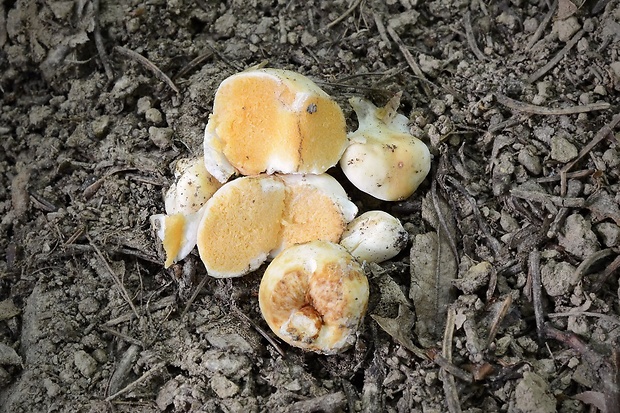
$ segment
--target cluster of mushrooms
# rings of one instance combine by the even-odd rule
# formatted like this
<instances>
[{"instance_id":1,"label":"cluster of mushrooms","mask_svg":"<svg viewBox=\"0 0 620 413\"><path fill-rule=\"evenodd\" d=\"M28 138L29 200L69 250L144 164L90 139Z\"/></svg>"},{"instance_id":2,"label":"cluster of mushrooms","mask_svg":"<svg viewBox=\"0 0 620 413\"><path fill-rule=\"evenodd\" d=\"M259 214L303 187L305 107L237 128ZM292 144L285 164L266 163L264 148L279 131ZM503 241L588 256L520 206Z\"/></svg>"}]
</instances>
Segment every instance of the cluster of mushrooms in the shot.
<instances>
[{"instance_id":1,"label":"cluster of mushrooms","mask_svg":"<svg viewBox=\"0 0 620 413\"><path fill-rule=\"evenodd\" d=\"M339 353L353 344L367 308L369 288L362 264L366 262L380 262L396 256L407 243L407 234L398 219L382 211L369 211L356 218L358 210L338 181L324 172L338 163L346 176L357 188L381 200L393 201L408 198L424 179L430 168L431 156L426 145L410 134L406 117L396 113L400 98L399 94L381 109L358 97L350 100L358 118L359 128L347 136L345 118L338 104L307 77L291 71L272 69L251 69L223 80L215 95L214 107L205 130L204 157L177 161L176 181L165 195L165 213L150 217L166 253L166 267L187 256L196 245L209 275L218 278L243 276L270 260L260 283L259 302L262 315L274 333L290 345L325 354Z\"/></svg>"}]
</instances>

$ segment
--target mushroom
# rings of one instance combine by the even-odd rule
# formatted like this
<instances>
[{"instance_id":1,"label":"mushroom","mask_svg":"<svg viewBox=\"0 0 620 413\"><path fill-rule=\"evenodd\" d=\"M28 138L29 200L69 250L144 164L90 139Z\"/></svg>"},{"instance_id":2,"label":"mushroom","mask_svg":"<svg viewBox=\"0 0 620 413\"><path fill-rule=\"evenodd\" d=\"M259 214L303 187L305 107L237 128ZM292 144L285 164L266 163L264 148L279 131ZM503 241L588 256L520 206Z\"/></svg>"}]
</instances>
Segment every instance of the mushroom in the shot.
<instances>
[{"instance_id":1,"label":"mushroom","mask_svg":"<svg viewBox=\"0 0 620 413\"><path fill-rule=\"evenodd\" d=\"M314 240L324 240L338 242L347 225L357 213L357 207L348 199L344 190L336 180L327 174L317 175L262 175L239 178L227 183L205 204L203 216L198 226L198 250L210 276L218 277L234 277L243 275L258 268L268 257L274 257L287 246Z\"/></svg>"},{"instance_id":2,"label":"mushroom","mask_svg":"<svg viewBox=\"0 0 620 413\"><path fill-rule=\"evenodd\" d=\"M175 168L175 173L176 182L172 184L166 193L164 200L165 204L165 210L167 214L177 214L175 213L188 214L197 212L216 191L223 185L209 174L205 167L203 157L196 158L183 158L178 161Z\"/></svg>"},{"instance_id":3,"label":"mushroom","mask_svg":"<svg viewBox=\"0 0 620 413\"><path fill-rule=\"evenodd\" d=\"M273 332L284 341L293 346L325 354L335 354L344 351L355 342L356 334L366 312L369 293L369 284L360 264L340 245L324 241L313 241L285 248L269 265L262 278L259 290L259 303L262 315Z\"/></svg>"},{"instance_id":4,"label":"mushroom","mask_svg":"<svg viewBox=\"0 0 620 413\"><path fill-rule=\"evenodd\" d=\"M196 245L197 241L197 226L202 214L200 210L196 212L187 214L181 213L170 214L172 215L160 214L154 215L150 217L151 224L161 241L166 254L165 269L174 263L186 257Z\"/></svg>"},{"instance_id":5,"label":"mushroom","mask_svg":"<svg viewBox=\"0 0 620 413\"><path fill-rule=\"evenodd\" d=\"M403 227L399 220L386 212L378 210L373 211L369 211L359 216L350 222L346 230L343 234L339 244L346 248L359 262L370 262L379 263L394 257L406 246L408 239L408 234Z\"/></svg>"},{"instance_id":6,"label":"mushroom","mask_svg":"<svg viewBox=\"0 0 620 413\"><path fill-rule=\"evenodd\" d=\"M285 248L291 245L316 240L330 241L337 243L340 239L347 225L356 215L358 210L354 203L349 200L345 191L336 179L327 174L315 175L296 175L277 175L285 184L286 191L285 206L281 222L282 226L279 239L279 245L269 254L272 258Z\"/></svg>"},{"instance_id":7,"label":"mushroom","mask_svg":"<svg viewBox=\"0 0 620 413\"><path fill-rule=\"evenodd\" d=\"M259 175L239 178L224 185L208 200L204 207L204 212L198 227L197 244L199 253L209 275L219 278L240 276L256 269L267 259L269 252L277 246L279 240L280 222L285 204L285 185L278 177L267 175Z\"/></svg>"},{"instance_id":8,"label":"mushroom","mask_svg":"<svg viewBox=\"0 0 620 413\"><path fill-rule=\"evenodd\" d=\"M221 182L226 182L233 174L254 175L261 173L304 173L319 174L338 163L347 143L345 118L339 105L307 77L291 71L274 69L258 69L237 73L224 80L220 85L215 95L213 111L205 128L204 147L205 164L208 171Z\"/></svg>"},{"instance_id":9,"label":"mushroom","mask_svg":"<svg viewBox=\"0 0 620 413\"><path fill-rule=\"evenodd\" d=\"M431 156L426 144L410 134L406 117L396 113L400 100L400 93L395 96L382 108L378 108L370 102L356 97L349 100L357 115L359 123L358 129L349 135L350 144L346 149L340 161L340 165L347 178L359 189L381 200L390 201L402 200L413 194L430 170Z\"/></svg>"}]
</instances>

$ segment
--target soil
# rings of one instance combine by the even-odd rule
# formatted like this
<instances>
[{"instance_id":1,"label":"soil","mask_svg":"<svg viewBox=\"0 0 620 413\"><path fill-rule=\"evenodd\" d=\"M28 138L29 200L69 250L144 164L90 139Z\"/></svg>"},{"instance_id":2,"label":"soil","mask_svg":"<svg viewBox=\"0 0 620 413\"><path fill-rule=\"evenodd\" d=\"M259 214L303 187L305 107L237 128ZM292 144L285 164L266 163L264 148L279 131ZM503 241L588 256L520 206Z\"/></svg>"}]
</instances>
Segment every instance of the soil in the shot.
<instances>
[{"instance_id":1,"label":"soil","mask_svg":"<svg viewBox=\"0 0 620 413\"><path fill-rule=\"evenodd\" d=\"M515 0L495 2L440 0L275 1L93 0L76 1L0 1L0 382L0 412L307 412L552 412L619 411L618 378L620 230L620 116L620 1L614 0L585 1ZM401 202L379 202L349 186L338 169L332 170L361 210L382 209L400 218L411 237L406 251L390 261L367 266L371 287L370 306L355 347L341 355L327 356L304 352L277 341L261 317L256 297L262 270L237 279L210 279L196 253L166 270L161 246L150 227L149 216L163 211L163 193L172 181L176 160L201 154L203 132L218 84L227 76L264 61L271 67L295 70L311 77L342 105L351 131L357 123L347 98L361 95L380 105L402 90L401 113L409 116L412 133L425 141L434 155L432 172L413 196Z\"/></svg>"}]
</instances>

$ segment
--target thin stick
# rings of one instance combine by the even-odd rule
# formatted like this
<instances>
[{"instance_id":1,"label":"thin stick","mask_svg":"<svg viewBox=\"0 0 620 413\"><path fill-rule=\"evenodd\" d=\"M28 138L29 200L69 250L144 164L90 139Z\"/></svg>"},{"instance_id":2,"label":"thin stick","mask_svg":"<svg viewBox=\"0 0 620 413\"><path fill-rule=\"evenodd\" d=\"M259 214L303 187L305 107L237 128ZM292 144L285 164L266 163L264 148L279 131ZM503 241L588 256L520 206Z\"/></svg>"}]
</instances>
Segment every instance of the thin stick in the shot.
<instances>
[{"instance_id":1,"label":"thin stick","mask_svg":"<svg viewBox=\"0 0 620 413\"><path fill-rule=\"evenodd\" d=\"M145 57L134 51L121 46L115 46L114 50L121 55L131 59L139 63L144 66L147 70L151 71L157 78L166 84L178 95L180 95L180 91L172 80L160 69L153 63Z\"/></svg>"},{"instance_id":2,"label":"thin stick","mask_svg":"<svg viewBox=\"0 0 620 413\"><path fill-rule=\"evenodd\" d=\"M330 29L334 26L338 24L351 14L362 2L364 0L356 0L344 13L334 20L325 26L323 30L325 30L325 31Z\"/></svg>"},{"instance_id":3,"label":"thin stick","mask_svg":"<svg viewBox=\"0 0 620 413\"><path fill-rule=\"evenodd\" d=\"M151 312L157 311L163 309L172 305L176 302L176 298L173 296L169 296L161 299L153 304L149 305L147 309ZM104 323L104 326L111 327L120 324L124 322L130 321L137 316L135 313L127 313L116 318L108 321Z\"/></svg>"},{"instance_id":4,"label":"thin stick","mask_svg":"<svg viewBox=\"0 0 620 413\"><path fill-rule=\"evenodd\" d=\"M544 315L542 305L542 291L540 267L540 252L536 249L530 252L528 263L529 271L532 281L532 299L535 315L537 331L539 339L542 340L543 336Z\"/></svg>"},{"instance_id":5,"label":"thin stick","mask_svg":"<svg viewBox=\"0 0 620 413\"><path fill-rule=\"evenodd\" d=\"M561 180L561 195L566 195L566 184L567 172L599 143L604 140L608 136L613 135L613 130L620 121L620 113L617 113L608 124L604 126L598 131L593 140L583 147L576 159L575 159L563 167L560 172Z\"/></svg>"},{"instance_id":6,"label":"thin stick","mask_svg":"<svg viewBox=\"0 0 620 413\"><path fill-rule=\"evenodd\" d=\"M165 367L165 362L160 362L147 371L139 378L122 389L111 395L106 398L105 401L112 401L117 397L132 390L149 379L152 376L160 370Z\"/></svg>"},{"instance_id":7,"label":"thin stick","mask_svg":"<svg viewBox=\"0 0 620 413\"><path fill-rule=\"evenodd\" d=\"M88 233L85 233L86 236L90 244L93 248L97 256L101 260L120 290L122 296L131 308L137 318L139 318L138 312L132 301L128 292L120 280L117 275L98 248L94 243Z\"/></svg>"},{"instance_id":8,"label":"thin stick","mask_svg":"<svg viewBox=\"0 0 620 413\"><path fill-rule=\"evenodd\" d=\"M109 58L104 46L100 28L99 16L100 4L100 0L93 0L94 17L94 38L96 47L104 68L108 80L112 80L114 76L110 63Z\"/></svg>"},{"instance_id":9,"label":"thin stick","mask_svg":"<svg viewBox=\"0 0 620 413\"><path fill-rule=\"evenodd\" d=\"M200 292L205 285L209 277L208 275L205 275L198 285L190 298L186 304L186 305L180 317L182 320L187 313Z\"/></svg>"},{"instance_id":10,"label":"thin stick","mask_svg":"<svg viewBox=\"0 0 620 413\"><path fill-rule=\"evenodd\" d=\"M386 29L378 13L373 11L373 17L378 30L380 36L387 46L391 43L389 38L388 38Z\"/></svg>"},{"instance_id":11,"label":"thin stick","mask_svg":"<svg viewBox=\"0 0 620 413\"><path fill-rule=\"evenodd\" d=\"M613 262L608 265L603 272L599 279L594 285L592 289L593 293L599 291L600 289L612 274L616 273L620 267L620 255L618 255Z\"/></svg>"},{"instance_id":12,"label":"thin stick","mask_svg":"<svg viewBox=\"0 0 620 413\"><path fill-rule=\"evenodd\" d=\"M540 24L537 29L528 42L525 48L526 51L529 51L540 38L545 29L551 21L556 9L558 5L558 0L555 0L554 2L545 16L543 20Z\"/></svg>"},{"instance_id":13,"label":"thin stick","mask_svg":"<svg viewBox=\"0 0 620 413\"><path fill-rule=\"evenodd\" d=\"M492 60L481 52L477 44L473 31L471 20L470 12L469 11L464 14L463 19L463 24L465 28L466 36L467 41L469 46L472 50L474 54L479 60L483 61L487 61Z\"/></svg>"},{"instance_id":14,"label":"thin stick","mask_svg":"<svg viewBox=\"0 0 620 413\"><path fill-rule=\"evenodd\" d=\"M415 75L421 79L421 84L424 91L427 96L431 98L432 93L427 83L428 81L415 60L409 51L404 43L394 29L388 25L386 29L389 34L395 42L403 55L405 59L413 71Z\"/></svg>"},{"instance_id":15,"label":"thin stick","mask_svg":"<svg viewBox=\"0 0 620 413\"><path fill-rule=\"evenodd\" d=\"M585 33L584 29L582 29L575 34L571 40L567 42L564 48L545 65L530 76L527 80L528 83L533 83L543 76L556 65L557 65L564 56L566 54L573 48Z\"/></svg>"},{"instance_id":16,"label":"thin stick","mask_svg":"<svg viewBox=\"0 0 620 413\"><path fill-rule=\"evenodd\" d=\"M498 93L496 96L497 101L501 104L513 110L532 114L554 116L567 115L572 114L585 113L593 111L604 110L608 109L612 106L606 102L587 104L589 105L581 105L564 108L550 108L526 103L515 100Z\"/></svg>"},{"instance_id":17,"label":"thin stick","mask_svg":"<svg viewBox=\"0 0 620 413\"><path fill-rule=\"evenodd\" d=\"M585 199L577 197L563 197L532 191L514 189L509 192L513 196L531 201L540 202L544 204L550 203L560 207L575 208L582 208L585 204Z\"/></svg>"},{"instance_id":18,"label":"thin stick","mask_svg":"<svg viewBox=\"0 0 620 413\"><path fill-rule=\"evenodd\" d=\"M181 78L214 54L211 50L198 56L192 60L177 73L172 79L177 79Z\"/></svg>"},{"instance_id":19,"label":"thin stick","mask_svg":"<svg viewBox=\"0 0 620 413\"><path fill-rule=\"evenodd\" d=\"M490 344L494 341L500 326L510 307L512 303L512 295L507 295L504 299L499 310L494 318L491 323L491 326L489 330L489 334L487 338L486 344L486 348L488 348Z\"/></svg>"},{"instance_id":20,"label":"thin stick","mask_svg":"<svg viewBox=\"0 0 620 413\"><path fill-rule=\"evenodd\" d=\"M144 348L144 344L143 342L139 340L129 336L109 327L102 325L100 328L104 331L117 337L131 344L137 345L138 346L142 348Z\"/></svg>"},{"instance_id":21,"label":"thin stick","mask_svg":"<svg viewBox=\"0 0 620 413\"><path fill-rule=\"evenodd\" d=\"M450 374L445 368L440 368L440 374L443 384L443 388L446 399L447 406L450 413L459 413L462 411L455 382L454 375ZM454 307L449 307L447 314L446 325L442 345L442 356L449 362L451 362L452 356L452 344L456 314Z\"/></svg>"},{"instance_id":22,"label":"thin stick","mask_svg":"<svg viewBox=\"0 0 620 413\"><path fill-rule=\"evenodd\" d=\"M550 313L546 315L551 318L563 317L580 316L584 316L598 318L612 323L620 326L620 318L612 316L611 315L592 312L582 311L577 311L575 312L570 312Z\"/></svg>"},{"instance_id":23,"label":"thin stick","mask_svg":"<svg viewBox=\"0 0 620 413\"><path fill-rule=\"evenodd\" d=\"M597 170L591 169L584 170L566 173L566 178L582 178L593 174ZM555 176L550 176L538 178L535 179L535 182L540 183L546 183L553 182L561 180L561 175L553 175Z\"/></svg>"},{"instance_id":24,"label":"thin stick","mask_svg":"<svg viewBox=\"0 0 620 413\"><path fill-rule=\"evenodd\" d=\"M237 317L247 322L267 340L276 350L282 357L285 357L285 353L282 348L278 345L276 341L267 334L258 324L254 323L252 319L241 311L235 306L231 306Z\"/></svg>"}]
</instances>

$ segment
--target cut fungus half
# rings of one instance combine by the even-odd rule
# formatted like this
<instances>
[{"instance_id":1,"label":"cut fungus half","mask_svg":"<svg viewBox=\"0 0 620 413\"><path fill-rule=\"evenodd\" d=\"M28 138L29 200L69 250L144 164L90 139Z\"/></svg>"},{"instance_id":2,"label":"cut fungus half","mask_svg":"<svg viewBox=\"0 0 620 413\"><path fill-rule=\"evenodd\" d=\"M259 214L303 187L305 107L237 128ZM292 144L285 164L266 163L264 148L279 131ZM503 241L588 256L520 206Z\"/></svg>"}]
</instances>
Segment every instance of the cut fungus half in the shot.
<instances>
[{"instance_id":1,"label":"cut fungus half","mask_svg":"<svg viewBox=\"0 0 620 413\"><path fill-rule=\"evenodd\" d=\"M259 303L262 314L269 326L276 335L289 344L303 349L325 354L335 354L344 351L355 342L356 334L366 312L369 293L368 281L359 263L340 245L324 241L313 241L307 243L295 245L285 249L269 264L263 276L259 291Z\"/></svg>"},{"instance_id":2,"label":"cut fungus half","mask_svg":"<svg viewBox=\"0 0 620 413\"><path fill-rule=\"evenodd\" d=\"M360 262L372 262L379 263L394 257L406 246L408 239L408 234L398 219L384 211L377 210L366 212L356 218L349 223L346 230L342 235L340 243L345 248Z\"/></svg>"},{"instance_id":3,"label":"cut fungus half","mask_svg":"<svg viewBox=\"0 0 620 413\"><path fill-rule=\"evenodd\" d=\"M159 214L151 216L150 221L158 236L162 242L165 253L166 253L165 268L169 267L174 263L186 257L196 245L197 241L197 227L202 215L200 210L196 212L187 214L181 213L176 213L168 215L164 214Z\"/></svg>"},{"instance_id":4,"label":"cut fungus half","mask_svg":"<svg viewBox=\"0 0 620 413\"><path fill-rule=\"evenodd\" d=\"M359 189L381 200L390 201L402 200L410 197L430 171L431 156L426 144L410 134L406 117L396 112L402 95L398 94L382 108L378 108L370 102L359 98L351 98L350 102L357 115L359 123L358 129L349 135L349 144L340 161L340 165L347 178Z\"/></svg>"},{"instance_id":5,"label":"cut fungus half","mask_svg":"<svg viewBox=\"0 0 620 413\"><path fill-rule=\"evenodd\" d=\"M345 118L339 105L307 77L291 71L274 69L255 69L232 75L221 83L215 95L213 111L205 130L204 147L205 164L208 171L221 182L226 182L233 174L254 175L261 173L305 173L320 174L336 164L340 158L347 143Z\"/></svg>"}]
</instances>

